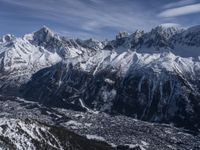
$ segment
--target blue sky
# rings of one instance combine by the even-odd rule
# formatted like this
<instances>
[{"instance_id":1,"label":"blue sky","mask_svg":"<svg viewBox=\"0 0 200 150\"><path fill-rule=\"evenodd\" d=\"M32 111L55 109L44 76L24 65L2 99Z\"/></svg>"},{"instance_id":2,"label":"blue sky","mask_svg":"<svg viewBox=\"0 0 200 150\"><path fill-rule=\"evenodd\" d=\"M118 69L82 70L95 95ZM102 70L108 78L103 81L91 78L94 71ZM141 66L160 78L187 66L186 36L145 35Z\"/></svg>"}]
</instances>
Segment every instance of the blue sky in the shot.
<instances>
[{"instance_id":1,"label":"blue sky","mask_svg":"<svg viewBox=\"0 0 200 150\"><path fill-rule=\"evenodd\" d=\"M124 31L133 32L137 29L145 30L147 31L156 26L165 23L174 24L179 26L186 27L200 24L200 0L0 0L0 36L9 33L13 34L17 36L21 36L26 33L29 33L38 29L45 25L52 29L54 31L69 37L94 38L100 39L107 38L114 38L115 34L120 31Z\"/></svg>"}]
</instances>

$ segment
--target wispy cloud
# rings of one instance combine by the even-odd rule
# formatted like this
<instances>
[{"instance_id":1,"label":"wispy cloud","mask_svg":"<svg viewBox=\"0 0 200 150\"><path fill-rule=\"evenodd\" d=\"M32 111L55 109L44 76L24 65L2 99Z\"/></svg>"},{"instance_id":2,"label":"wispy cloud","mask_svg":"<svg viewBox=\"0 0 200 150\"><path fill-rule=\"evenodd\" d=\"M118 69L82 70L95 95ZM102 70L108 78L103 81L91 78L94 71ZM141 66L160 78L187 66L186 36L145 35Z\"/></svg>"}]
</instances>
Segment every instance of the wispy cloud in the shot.
<instances>
[{"instance_id":1,"label":"wispy cloud","mask_svg":"<svg viewBox=\"0 0 200 150\"><path fill-rule=\"evenodd\" d=\"M179 1L172 2L165 5L164 6L163 8L166 9L178 7L180 7L192 4L196 3L196 0L177 0Z\"/></svg>"},{"instance_id":2,"label":"wispy cloud","mask_svg":"<svg viewBox=\"0 0 200 150\"><path fill-rule=\"evenodd\" d=\"M153 14L150 10L142 11L140 10L144 9L142 5L140 6L137 1L132 1L126 0L126 2L119 0L108 0L110 1L104 0L72 0L74 1L68 0L28 0L30 1L24 0L0 0L8 4L18 7L18 9L26 9L31 10L18 15L25 15L31 18L32 17L49 21L51 21L62 24L64 26L69 27L74 29L73 33L76 28L82 31L77 33L89 32L93 32L97 36L103 32L110 32L104 29L106 28L111 28L114 30L118 31L122 30L133 31L137 29L149 29L159 23L159 22L156 18L152 18Z\"/></svg>"},{"instance_id":3,"label":"wispy cloud","mask_svg":"<svg viewBox=\"0 0 200 150\"><path fill-rule=\"evenodd\" d=\"M187 5L186 4L193 2L195 1L190 1L190 0L188 1L182 1L178 2L178 4L176 3L167 5L167 8L170 7L184 5L186 6L184 6L178 7L166 9L159 14L158 16L161 17L174 17L186 15L196 13L200 13L200 3L193 4Z\"/></svg>"},{"instance_id":4,"label":"wispy cloud","mask_svg":"<svg viewBox=\"0 0 200 150\"><path fill-rule=\"evenodd\" d=\"M23 25L26 32L34 30L38 28L43 25L47 25L48 26L57 32L66 34L87 37L91 37L89 36L100 38L104 37L111 38L115 36L116 32L123 31L133 32L137 29L149 30L154 27L160 24L169 22L172 23L176 23L180 24L185 23L185 20L178 20L178 18L173 19L173 17L190 13L198 12L200 10L198 4L195 4L197 0L167 0L163 1L153 0L88 0L0 0L0 28L3 29L3 34L4 32L17 31L18 34L24 29L19 27ZM159 16L158 18L158 10L159 12L161 7L163 9ZM166 4L166 1L170 3ZM25 31L21 32L25 34Z\"/></svg>"}]
</instances>

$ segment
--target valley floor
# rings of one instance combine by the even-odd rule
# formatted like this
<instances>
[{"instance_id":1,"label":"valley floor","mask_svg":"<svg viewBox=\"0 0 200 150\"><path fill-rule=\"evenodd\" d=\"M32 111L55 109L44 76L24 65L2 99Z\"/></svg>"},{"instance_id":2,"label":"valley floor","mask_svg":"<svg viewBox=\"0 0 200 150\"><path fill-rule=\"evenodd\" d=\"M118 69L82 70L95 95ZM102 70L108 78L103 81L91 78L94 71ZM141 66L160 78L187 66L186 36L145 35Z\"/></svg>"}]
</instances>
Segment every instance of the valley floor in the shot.
<instances>
[{"instance_id":1,"label":"valley floor","mask_svg":"<svg viewBox=\"0 0 200 150\"><path fill-rule=\"evenodd\" d=\"M0 96L0 148L3 149L68 149L86 150L93 149L99 150L114 149L128 149L151 150L172 150L176 149L185 150L200 150L200 135L181 129L176 128L172 126L164 124L149 123L122 116L111 116L107 114L98 112L82 112L56 108L51 108L43 106L39 103L27 101L21 98L9 97Z\"/></svg>"}]
</instances>

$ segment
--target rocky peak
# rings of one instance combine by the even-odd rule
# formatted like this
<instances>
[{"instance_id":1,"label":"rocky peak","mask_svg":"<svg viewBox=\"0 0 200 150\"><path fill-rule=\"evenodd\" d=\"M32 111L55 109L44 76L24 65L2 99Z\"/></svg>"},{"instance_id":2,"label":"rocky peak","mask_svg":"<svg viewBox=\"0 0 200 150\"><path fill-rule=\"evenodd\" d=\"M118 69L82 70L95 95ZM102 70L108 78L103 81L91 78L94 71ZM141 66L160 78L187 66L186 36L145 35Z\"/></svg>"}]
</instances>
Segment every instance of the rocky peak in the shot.
<instances>
[{"instance_id":1,"label":"rocky peak","mask_svg":"<svg viewBox=\"0 0 200 150\"><path fill-rule=\"evenodd\" d=\"M33 36L33 40L39 44L41 43L48 42L54 37L55 33L51 31L48 27L45 26L43 27L39 30L34 33Z\"/></svg>"},{"instance_id":2,"label":"rocky peak","mask_svg":"<svg viewBox=\"0 0 200 150\"><path fill-rule=\"evenodd\" d=\"M164 24L160 25L154 28L148 33L145 34L144 38L145 44L148 48L152 47L156 49L157 50L164 48L165 49L171 49L171 45L170 40L174 35L176 35L182 31L182 30L175 26L167 24Z\"/></svg>"},{"instance_id":3,"label":"rocky peak","mask_svg":"<svg viewBox=\"0 0 200 150\"><path fill-rule=\"evenodd\" d=\"M46 49L51 52L56 52L56 51L59 46L60 48L62 44L61 40L62 41L60 37L55 33L48 28L48 27L45 26L43 27L39 30L35 32L34 32L32 36L33 36L32 40L30 40L31 43L38 46L42 46Z\"/></svg>"},{"instance_id":4,"label":"rocky peak","mask_svg":"<svg viewBox=\"0 0 200 150\"><path fill-rule=\"evenodd\" d=\"M40 34L44 35L42 34L49 35L54 35L53 31L50 30L52 29L47 28L49 27L43 26L42 28L35 32L35 34Z\"/></svg>"},{"instance_id":5,"label":"rocky peak","mask_svg":"<svg viewBox=\"0 0 200 150\"><path fill-rule=\"evenodd\" d=\"M171 38L172 36L180 32L181 32L182 29L179 29L179 28L175 26L171 26L167 25L163 24L165 25L160 25L152 29L150 33L148 34L150 34L152 38L156 38L161 37L167 39Z\"/></svg>"}]
</instances>

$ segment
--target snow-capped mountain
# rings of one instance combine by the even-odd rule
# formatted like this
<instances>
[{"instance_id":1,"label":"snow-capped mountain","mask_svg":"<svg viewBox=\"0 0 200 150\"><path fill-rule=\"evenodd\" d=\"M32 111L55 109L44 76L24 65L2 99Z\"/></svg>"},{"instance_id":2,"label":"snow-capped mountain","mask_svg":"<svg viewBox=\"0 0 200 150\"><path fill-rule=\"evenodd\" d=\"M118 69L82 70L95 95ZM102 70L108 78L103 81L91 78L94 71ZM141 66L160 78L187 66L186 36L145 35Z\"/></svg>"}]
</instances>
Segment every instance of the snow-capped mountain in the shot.
<instances>
[{"instance_id":1,"label":"snow-capped mountain","mask_svg":"<svg viewBox=\"0 0 200 150\"><path fill-rule=\"evenodd\" d=\"M0 87L3 88L10 87L13 83L15 86L19 86L23 83L27 82L31 77L31 75L41 69L48 67L61 61L61 57L56 53L50 51L44 48L44 47L34 45L28 40L33 36L31 35L25 35L25 36L21 38L17 38L13 36L9 35L5 35L7 36L4 36L1 43L0 44L0 61L1 59L0 66Z\"/></svg>"},{"instance_id":2,"label":"snow-capped mountain","mask_svg":"<svg viewBox=\"0 0 200 150\"><path fill-rule=\"evenodd\" d=\"M117 35L115 40L103 42L91 39L87 40L73 39L69 39L56 34L46 27L20 38L16 38L10 35L3 37L0 44L1 58L1 74L0 79L1 93L16 95L27 98L29 100L34 100L50 106L55 106L67 108L73 108L77 110L96 111L106 112L112 114L121 114L148 121L172 123L176 125L196 130L200 129L200 114L199 110L200 104L200 89L199 78L200 74L199 48L199 27L195 27L187 29L181 29L171 26L160 25L149 32L137 31L132 34L122 32Z\"/></svg>"},{"instance_id":3,"label":"snow-capped mountain","mask_svg":"<svg viewBox=\"0 0 200 150\"><path fill-rule=\"evenodd\" d=\"M29 39L30 42L34 45L43 47L49 51L55 53L57 53L60 57L65 58L72 58L82 56L82 57L91 56L96 50L94 45L94 49L93 47L92 42L88 41L88 47L84 48L81 44L80 46L79 40L70 39L60 36L57 34L53 32L48 28L46 27L44 27L37 31L32 35L32 39ZM87 41L85 41L81 43L84 45L85 45Z\"/></svg>"},{"instance_id":4,"label":"snow-capped mountain","mask_svg":"<svg viewBox=\"0 0 200 150\"><path fill-rule=\"evenodd\" d=\"M145 33L144 31L137 31L130 35L126 34L126 36L117 36L115 40L110 41L106 46L105 49L115 50L119 53L121 53L127 50L128 49L134 51L136 51L142 53L150 53L150 54L154 53L167 52L171 51L172 52L176 55L183 57L198 57L199 55L199 39L200 41L199 34L199 26L197 26L186 29L179 28L175 26L171 26L161 25L157 27L156 27L149 32Z\"/></svg>"},{"instance_id":5,"label":"snow-capped mountain","mask_svg":"<svg viewBox=\"0 0 200 150\"><path fill-rule=\"evenodd\" d=\"M170 26L160 25L151 30L150 32L146 33L143 31L138 30L132 34L131 35L127 34L127 33L120 37L121 33L118 33L120 34L116 36L116 40L111 41L108 45L108 47L115 49L120 52L122 52L125 50L129 49L133 51L144 52L152 53L153 52L159 52L163 50L166 50L171 49L171 45L172 47L170 40L174 35L176 35L182 31L183 30L176 27Z\"/></svg>"},{"instance_id":6,"label":"snow-capped mountain","mask_svg":"<svg viewBox=\"0 0 200 150\"><path fill-rule=\"evenodd\" d=\"M51 66L65 59L72 60L76 59L76 61L83 61L96 53L97 50L103 47L103 45L101 42L87 41L82 41L80 44L80 40L68 39L57 34L53 32L47 27L44 27L39 30L33 33L25 35L21 38L15 37L12 35L5 35L0 41L0 83L0 88L2 92L7 91L11 88L15 89L14 86L18 87L22 84L27 82L31 77L34 73L40 70ZM88 47L81 46L87 44L85 43L89 43Z\"/></svg>"}]
</instances>

